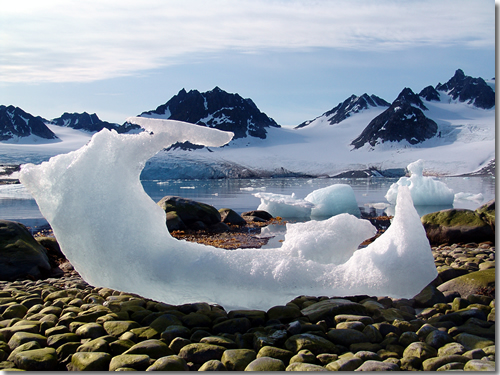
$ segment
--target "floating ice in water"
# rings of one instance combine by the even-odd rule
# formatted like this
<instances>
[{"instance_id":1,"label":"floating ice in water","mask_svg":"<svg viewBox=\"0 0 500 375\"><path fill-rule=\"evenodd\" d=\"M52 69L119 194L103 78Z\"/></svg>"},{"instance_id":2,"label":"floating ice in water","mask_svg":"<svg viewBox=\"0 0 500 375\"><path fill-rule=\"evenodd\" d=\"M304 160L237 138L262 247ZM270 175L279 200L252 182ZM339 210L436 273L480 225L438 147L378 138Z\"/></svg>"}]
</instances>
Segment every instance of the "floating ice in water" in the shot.
<instances>
[{"instance_id":1,"label":"floating ice in water","mask_svg":"<svg viewBox=\"0 0 500 375\"><path fill-rule=\"evenodd\" d=\"M296 198L294 194L289 195L270 193L259 193L261 192L252 194L256 197L261 199L261 202L257 209L266 211L275 217L279 216L287 218L310 218L314 204L308 201Z\"/></svg>"},{"instance_id":2,"label":"floating ice in water","mask_svg":"<svg viewBox=\"0 0 500 375\"><path fill-rule=\"evenodd\" d=\"M365 203L364 206L371 207L377 209L384 209L389 207L390 205L388 203L380 202L378 203Z\"/></svg>"},{"instance_id":3,"label":"floating ice in water","mask_svg":"<svg viewBox=\"0 0 500 375\"><path fill-rule=\"evenodd\" d=\"M483 201L484 197L483 197L482 193L475 194L462 192L461 192L454 194L454 199L457 200L468 200L480 202Z\"/></svg>"},{"instance_id":4,"label":"floating ice in water","mask_svg":"<svg viewBox=\"0 0 500 375\"><path fill-rule=\"evenodd\" d=\"M411 175L409 178L405 177L401 177L397 182L391 185L385 196L389 203L395 204L399 186L408 186L415 206L435 206L439 205L444 206L452 206L454 198L453 190L449 189L445 184L430 177L423 176L423 167L424 161L420 159L408 165L407 168Z\"/></svg>"},{"instance_id":5,"label":"floating ice in water","mask_svg":"<svg viewBox=\"0 0 500 375\"><path fill-rule=\"evenodd\" d=\"M326 223L321 233L299 225L284 242L285 249L240 249L231 251L175 239L169 233L165 223L165 212L145 193L139 178L146 161L158 151L176 142L188 141L209 146L220 146L231 140L231 134L205 127L168 120L133 118L128 120L145 127L149 131L134 135L121 134L105 129L95 134L87 145L76 151L54 157L40 165L24 165L19 178L36 199L41 211L51 225L63 252L86 281L93 285L117 289L172 304L199 302L219 303L227 309L246 308L265 310L275 305L284 304L299 295L347 295L364 294L411 298L422 290L437 274L428 240L414 207L407 187L399 187L395 217L390 228L368 247L354 251L352 257L343 264L326 263L336 259L337 241L344 241L345 232L356 233L361 221L347 214ZM304 246L295 250L293 243L300 240ZM338 232L340 237L333 240L330 232Z\"/></svg>"},{"instance_id":6,"label":"floating ice in water","mask_svg":"<svg viewBox=\"0 0 500 375\"><path fill-rule=\"evenodd\" d=\"M350 185L344 184L336 184L313 191L305 197L305 200L315 204L311 211L311 217L329 217L343 213L348 213L359 217L360 213L353 189Z\"/></svg>"}]
</instances>

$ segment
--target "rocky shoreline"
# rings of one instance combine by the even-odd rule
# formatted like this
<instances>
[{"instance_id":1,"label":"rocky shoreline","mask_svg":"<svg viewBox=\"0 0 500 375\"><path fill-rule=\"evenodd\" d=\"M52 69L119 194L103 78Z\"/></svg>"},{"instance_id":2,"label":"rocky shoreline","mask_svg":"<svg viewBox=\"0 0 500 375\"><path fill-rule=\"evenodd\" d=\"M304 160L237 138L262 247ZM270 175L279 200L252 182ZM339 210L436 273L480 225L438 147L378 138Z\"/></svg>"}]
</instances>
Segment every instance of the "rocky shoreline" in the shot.
<instances>
[{"instance_id":1,"label":"rocky shoreline","mask_svg":"<svg viewBox=\"0 0 500 375\"><path fill-rule=\"evenodd\" d=\"M247 310L227 311L221 306L201 302L175 306L147 299L126 292L91 286L82 279L69 263L59 265L65 274L60 277L37 280L24 279L0 282L0 370L24 369L29 371L84 370L108 371L117 370L185 371L190 370L268 371L277 370L301 371L450 370L495 371L495 247L490 243L436 246L432 248L439 277L413 299L394 299L383 296L299 296L283 306L275 306L266 311Z\"/></svg>"}]
</instances>

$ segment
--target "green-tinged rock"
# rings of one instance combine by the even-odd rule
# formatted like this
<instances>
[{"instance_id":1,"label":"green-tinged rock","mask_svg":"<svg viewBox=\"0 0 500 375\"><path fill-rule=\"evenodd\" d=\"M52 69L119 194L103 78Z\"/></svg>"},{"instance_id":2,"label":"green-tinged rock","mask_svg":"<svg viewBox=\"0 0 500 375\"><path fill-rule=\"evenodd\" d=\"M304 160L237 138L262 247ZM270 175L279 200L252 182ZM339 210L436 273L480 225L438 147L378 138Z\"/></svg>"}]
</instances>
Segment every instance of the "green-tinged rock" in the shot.
<instances>
[{"instance_id":1,"label":"green-tinged rock","mask_svg":"<svg viewBox=\"0 0 500 375\"><path fill-rule=\"evenodd\" d=\"M267 357L261 357L257 358L248 364L244 371L262 371L266 372L271 371L285 371L286 368L284 363L278 359Z\"/></svg>"},{"instance_id":2,"label":"green-tinged rock","mask_svg":"<svg viewBox=\"0 0 500 375\"><path fill-rule=\"evenodd\" d=\"M254 350L246 349L229 349L225 350L221 358L221 362L224 364L225 368L229 371L243 371L252 360L256 359L256 354Z\"/></svg>"},{"instance_id":3,"label":"green-tinged rock","mask_svg":"<svg viewBox=\"0 0 500 375\"><path fill-rule=\"evenodd\" d=\"M453 342L446 344L438 349L438 356L440 357L454 355L459 355L463 354L467 351L465 347L461 344L456 342Z\"/></svg>"},{"instance_id":4,"label":"green-tinged rock","mask_svg":"<svg viewBox=\"0 0 500 375\"><path fill-rule=\"evenodd\" d=\"M218 360L210 360L206 362L197 370L200 371L226 371L226 369L222 362Z\"/></svg>"},{"instance_id":5,"label":"green-tinged rock","mask_svg":"<svg viewBox=\"0 0 500 375\"><path fill-rule=\"evenodd\" d=\"M47 343L47 338L44 336L36 333L24 332L17 332L9 339L8 345L12 351L19 346L28 342L33 341L38 342L41 347L45 347Z\"/></svg>"},{"instance_id":6,"label":"green-tinged rock","mask_svg":"<svg viewBox=\"0 0 500 375\"><path fill-rule=\"evenodd\" d=\"M61 334L57 334L49 336L46 340L47 340L47 345L56 349L60 346L66 343L71 342L80 342L80 337L73 333L63 333Z\"/></svg>"},{"instance_id":7,"label":"green-tinged rock","mask_svg":"<svg viewBox=\"0 0 500 375\"><path fill-rule=\"evenodd\" d=\"M358 371L400 371L400 367L396 364L395 363L383 362L373 360L369 360L367 361L366 361L360 366L355 370Z\"/></svg>"},{"instance_id":8,"label":"green-tinged rock","mask_svg":"<svg viewBox=\"0 0 500 375\"><path fill-rule=\"evenodd\" d=\"M53 348L43 348L41 349L37 349L19 352L14 358L14 362L18 368L28 371L54 371L58 365L56 350Z\"/></svg>"},{"instance_id":9,"label":"green-tinged rock","mask_svg":"<svg viewBox=\"0 0 500 375\"><path fill-rule=\"evenodd\" d=\"M93 323L89 323L79 327L76 331L75 334L81 337L82 338L88 338L95 339L102 336L105 336L107 333L101 324Z\"/></svg>"},{"instance_id":10,"label":"green-tinged rock","mask_svg":"<svg viewBox=\"0 0 500 375\"><path fill-rule=\"evenodd\" d=\"M77 352L78 347L81 346L81 342L69 342L67 343L62 345L57 348L56 351L57 357L60 362L64 361L69 358L68 357Z\"/></svg>"},{"instance_id":11,"label":"green-tinged rock","mask_svg":"<svg viewBox=\"0 0 500 375\"><path fill-rule=\"evenodd\" d=\"M176 355L170 355L159 358L153 364L146 369L146 371L189 371L189 368L185 360L181 358Z\"/></svg>"},{"instance_id":12,"label":"green-tinged rock","mask_svg":"<svg viewBox=\"0 0 500 375\"><path fill-rule=\"evenodd\" d=\"M363 362L360 358L352 356L350 357L344 357L330 363L325 366L327 370L332 371L352 371L356 370L359 366L361 366Z\"/></svg>"},{"instance_id":13,"label":"green-tinged rock","mask_svg":"<svg viewBox=\"0 0 500 375\"><path fill-rule=\"evenodd\" d=\"M311 334L306 333L302 334L294 335L287 339L285 343L285 348L290 351L297 354L300 350L307 349L316 355L323 353L327 353L338 354L339 351L335 344L328 340L324 338Z\"/></svg>"},{"instance_id":14,"label":"green-tinged rock","mask_svg":"<svg viewBox=\"0 0 500 375\"><path fill-rule=\"evenodd\" d=\"M438 286L438 290L442 292L446 292L453 291L460 293L462 298L466 298L471 294L475 294L482 289L486 289L495 285L495 269L488 269L469 273L467 275L461 276L446 282Z\"/></svg>"},{"instance_id":15,"label":"green-tinged rock","mask_svg":"<svg viewBox=\"0 0 500 375\"><path fill-rule=\"evenodd\" d=\"M200 341L200 343L203 343L215 345L222 346L228 349L238 349L237 344L232 340L228 338L219 336L209 336L207 337L203 337Z\"/></svg>"},{"instance_id":16,"label":"green-tinged rock","mask_svg":"<svg viewBox=\"0 0 500 375\"><path fill-rule=\"evenodd\" d=\"M419 358L414 356L409 356L401 358L401 362L400 366L401 370L408 371L417 371L421 370L422 363L422 359Z\"/></svg>"},{"instance_id":17,"label":"green-tinged rock","mask_svg":"<svg viewBox=\"0 0 500 375\"><path fill-rule=\"evenodd\" d=\"M172 196L165 196L157 203L166 213L174 211L179 217L188 227L195 222L200 221L207 225L215 224L221 222L221 216L218 210L211 206L203 203L184 198Z\"/></svg>"},{"instance_id":18,"label":"green-tinged rock","mask_svg":"<svg viewBox=\"0 0 500 375\"><path fill-rule=\"evenodd\" d=\"M107 334L117 337L124 333L125 332L130 330L134 328L139 328L140 326L137 322L133 321L107 321L103 323L103 327Z\"/></svg>"},{"instance_id":19,"label":"green-tinged rock","mask_svg":"<svg viewBox=\"0 0 500 375\"><path fill-rule=\"evenodd\" d=\"M294 306L289 306L277 305L279 306L274 306L270 308L267 312L267 316L269 320L279 320L283 323L287 323L296 319L301 316L301 312L299 308Z\"/></svg>"},{"instance_id":20,"label":"green-tinged rock","mask_svg":"<svg viewBox=\"0 0 500 375\"><path fill-rule=\"evenodd\" d=\"M29 309L25 306L21 304L15 304L8 306L2 314L3 319L22 318L23 318L28 310Z\"/></svg>"},{"instance_id":21,"label":"green-tinged rock","mask_svg":"<svg viewBox=\"0 0 500 375\"><path fill-rule=\"evenodd\" d=\"M453 342L453 338L446 332L440 331L441 330L436 330L429 333L426 338L425 341L427 344L436 349L438 349L447 344Z\"/></svg>"},{"instance_id":22,"label":"green-tinged rock","mask_svg":"<svg viewBox=\"0 0 500 375\"><path fill-rule=\"evenodd\" d=\"M424 215L421 220L426 231L427 236L431 245L437 245L445 243L465 243L474 242L478 243L486 241L495 241L494 230L487 222L483 221L480 214L474 211L466 209L448 209Z\"/></svg>"},{"instance_id":23,"label":"green-tinged rock","mask_svg":"<svg viewBox=\"0 0 500 375\"><path fill-rule=\"evenodd\" d=\"M481 206L475 210L475 211L483 221L487 223L491 226L494 231L495 229L495 199L492 199Z\"/></svg>"},{"instance_id":24,"label":"green-tinged rock","mask_svg":"<svg viewBox=\"0 0 500 375\"><path fill-rule=\"evenodd\" d=\"M0 280L11 280L28 275L35 277L39 277L43 271L50 271L50 265L47 257L45 248L36 241L26 227L22 224L10 221L0 220Z\"/></svg>"},{"instance_id":25,"label":"green-tinged rock","mask_svg":"<svg viewBox=\"0 0 500 375\"><path fill-rule=\"evenodd\" d=\"M321 320L325 320L328 326L331 327L335 326L335 316L340 314L359 315L366 315L367 311L366 307L362 305L346 299L328 299L313 304L301 310L302 315L307 316L311 322L315 323Z\"/></svg>"},{"instance_id":26,"label":"green-tinged rock","mask_svg":"<svg viewBox=\"0 0 500 375\"><path fill-rule=\"evenodd\" d=\"M39 342L34 341L30 341L17 347L10 353L6 359L8 361L13 361L16 354L20 352L28 350L41 349L42 347Z\"/></svg>"},{"instance_id":27,"label":"green-tinged rock","mask_svg":"<svg viewBox=\"0 0 500 375\"><path fill-rule=\"evenodd\" d=\"M330 371L325 368L325 367L318 365L310 363L294 362L292 363L286 367L286 371Z\"/></svg>"},{"instance_id":28,"label":"green-tinged rock","mask_svg":"<svg viewBox=\"0 0 500 375\"><path fill-rule=\"evenodd\" d=\"M297 362L304 363L310 363L315 364L316 362L316 357L313 353L306 349L302 349L304 350L301 350L295 355L290 359L289 364Z\"/></svg>"},{"instance_id":29,"label":"green-tinged rock","mask_svg":"<svg viewBox=\"0 0 500 375\"><path fill-rule=\"evenodd\" d=\"M7 343L16 332L21 332L38 333L39 331L39 325L34 322L33 324L26 324L18 326L14 326L3 328L0 329L0 337L2 337L4 342L5 340Z\"/></svg>"},{"instance_id":30,"label":"green-tinged rock","mask_svg":"<svg viewBox=\"0 0 500 375\"><path fill-rule=\"evenodd\" d=\"M120 368L130 368L139 371L145 371L151 364L151 360L149 356L141 354L129 354L125 355L119 355L112 358L109 367L109 371L114 371Z\"/></svg>"},{"instance_id":31,"label":"green-tinged rock","mask_svg":"<svg viewBox=\"0 0 500 375\"><path fill-rule=\"evenodd\" d=\"M488 339L474 335L466 333L460 333L454 337L454 340L464 346L466 350L479 349L490 346L495 344L494 342Z\"/></svg>"},{"instance_id":32,"label":"green-tinged rock","mask_svg":"<svg viewBox=\"0 0 500 375\"><path fill-rule=\"evenodd\" d=\"M450 356L445 356L429 358L423 361L422 364L423 371L435 371L442 366L449 363L455 362L459 362L464 364L469 360L465 357L460 355L448 355Z\"/></svg>"},{"instance_id":33,"label":"green-tinged rock","mask_svg":"<svg viewBox=\"0 0 500 375\"><path fill-rule=\"evenodd\" d=\"M199 343L193 343L185 346L180 350L178 356L182 358L188 362L192 362L196 364L202 364L207 361L213 359L221 360L222 355L226 348L219 346L207 344Z\"/></svg>"},{"instance_id":34,"label":"green-tinged rock","mask_svg":"<svg viewBox=\"0 0 500 375\"><path fill-rule=\"evenodd\" d=\"M421 342L414 342L409 345L403 352L403 357L415 357L419 358L423 361L429 358L437 356L437 350L429 345L425 343Z\"/></svg>"},{"instance_id":35,"label":"green-tinged rock","mask_svg":"<svg viewBox=\"0 0 500 375\"><path fill-rule=\"evenodd\" d=\"M71 362L67 366L69 371L107 371L112 358L110 354L103 352L78 352L73 354L71 358Z\"/></svg>"},{"instance_id":36,"label":"green-tinged rock","mask_svg":"<svg viewBox=\"0 0 500 375\"><path fill-rule=\"evenodd\" d=\"M284 349L276 347L270 346L265 346L261 348L257 354L257 358L264 357L269 357L281 360L285 365L287 365L292 357L293 357L293 353L291 351Z\"/></svg>"},{"instance_id":37,"label":"green-tinged rock","mask_svg":"<svg viewBox=\"0 0 500 375\"><path fill-rule=\"evenodd\" d=\"M109 348L109 344L108 341L103 338L98 338L93 340L86 342L78 347L77 352L108 352Z\"/></svg>"},{"instance_id":38,"label":"green-tinged rock","mask_svg":"<svg viewBox=\"0 0 500 375\"><path fill-rule=\"evenodd\" d=\"M165 343L159 340L155 339L149 339L151 340L146 340L138 343L133 346L122 354L144 354L148 355L151 359L158 359L162 357L173 355L174 353Z\"/></svg>"},{"instance_id":39,"label":"green-tinged rock","mask_svg":"<svg viewBox=\"0 0 500 375\"><path fill-rule=\"evenodd\" d=\"M490 361L474 360L470 360L465 364L464 369L466 371L496 371L496 369L495 362Z\"/></svg>"},{"instance_id":40,"label":"green-tinged rock","mask_svg":"<svg viewBox=\"0 0 500 375\"><path fill-rule=\"evenodd\" d=\"M446 299L442 291L431 284L429 284L418 294L414 297L415 301L415 305L421 307L431 307L438 303L445 303Z\"/></svg>"}]
</instances>

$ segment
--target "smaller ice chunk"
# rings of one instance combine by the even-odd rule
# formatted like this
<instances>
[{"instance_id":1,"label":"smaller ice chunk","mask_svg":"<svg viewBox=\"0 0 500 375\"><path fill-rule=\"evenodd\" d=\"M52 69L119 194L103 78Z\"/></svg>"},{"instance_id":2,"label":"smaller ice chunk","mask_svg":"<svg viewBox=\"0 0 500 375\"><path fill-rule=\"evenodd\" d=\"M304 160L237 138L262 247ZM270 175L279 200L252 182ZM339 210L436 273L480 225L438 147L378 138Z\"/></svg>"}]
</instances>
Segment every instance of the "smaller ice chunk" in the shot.
<instances>
[{"instance_id":1,"label":"smaller ice chunk","mask_svg":"<svg viewBox=\"0 0 500 375\"><path fill-rule=\"evenodd\" d=\"M344 213L348 213L360 218L360 211L355 196L354 192L351 186L346 184L335 184L327 187L315 190L305 197L305 200L314 204L311 213L311 217L329 217Z\"/></svg>"},{"instance_id":2,"label":"smaller ice chunk","mask_svg":"<svg viewBox=\"0 0 500 375\"><path fill-rule=\"evenodd\" d=\"M311 211L314 206L314 204L308 201L296 198L295 194L289 195L270 193L262 193L261 192L252 194L256 197L261 199L261 202L257 209L266 211L275 217L279 216L287 218L309 218L311 215Z\"/></svg>"},{"instance_id":3,"label":"smaller ice chunk","mask_svg":"<svg viewBox=\"0 0 500 375\"><path fill-rule=\"evenodd\" d=\"M423 176L423 169L424 161L420 159L408 165L407 168L411 175L410 177L402 177L389 188L385 196L389 203L396 204L399 186L408 186L413 202L415 206L452 206L454 199L454 194L453 190L447 187L447 185L430 177Z\"/></svg>"},{"instance_id":4,"label":"smaller ice chunk","mask_svg":"<svg viewBox=\"0 0 500 375\"><path fill-rule=\"evenodd\" d=\"M290 256L294 256L324 264L341 264L346 262L353 254L364 240L374 236L377 232L376 228L367 220L360 219L348 213L342 213L322 221L310 221L302 223L286 223L286 232L282 250L290 252Z\"/></svg>"},{"instance_id":5,"label":"smaller ice chunk","mask_svg":"<svg viewBox=\"0 0 500 375\"><path fill-rule=\"evenodd\" d=\"M476 194L461 192L457 193L456 193L454 197L455 200L468 200L480 202L483 201L484 198L482 194L480 193Z\"/></svg>"}]
</instances>

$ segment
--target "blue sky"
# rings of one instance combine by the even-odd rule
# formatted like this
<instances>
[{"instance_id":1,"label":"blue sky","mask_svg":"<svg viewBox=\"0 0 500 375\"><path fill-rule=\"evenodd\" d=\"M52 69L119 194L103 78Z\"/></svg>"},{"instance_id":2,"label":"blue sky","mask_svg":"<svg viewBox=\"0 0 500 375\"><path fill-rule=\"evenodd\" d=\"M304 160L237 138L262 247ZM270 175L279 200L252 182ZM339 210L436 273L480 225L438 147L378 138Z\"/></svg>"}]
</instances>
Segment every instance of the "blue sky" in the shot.
<instances>
[{"instance_id":1,"label":"blue sky","mask_svg":"<svg viewBox=\"0 0 500 375\"><path fill-rule=\"evenodd\" d=\"M459 67L468 75L489 79L495 77L495 2L491 0L424 0L406 1L384 0L287 1L239 0L145 0L137 1L115 0L47 0L41 1L18 0L2 5L0 16L0 104L19 106L29 113L51 119L68 112L97 113L100 119L123 124L126 118L154 108L166 102L181 89L207 91L217 86L229 92L252 98L259 108L282 125L296 125L320 115L353 94L376 94L391 103L405 86L418 92L426 86L446 82Z\"/></svg>"}]
</instances>

